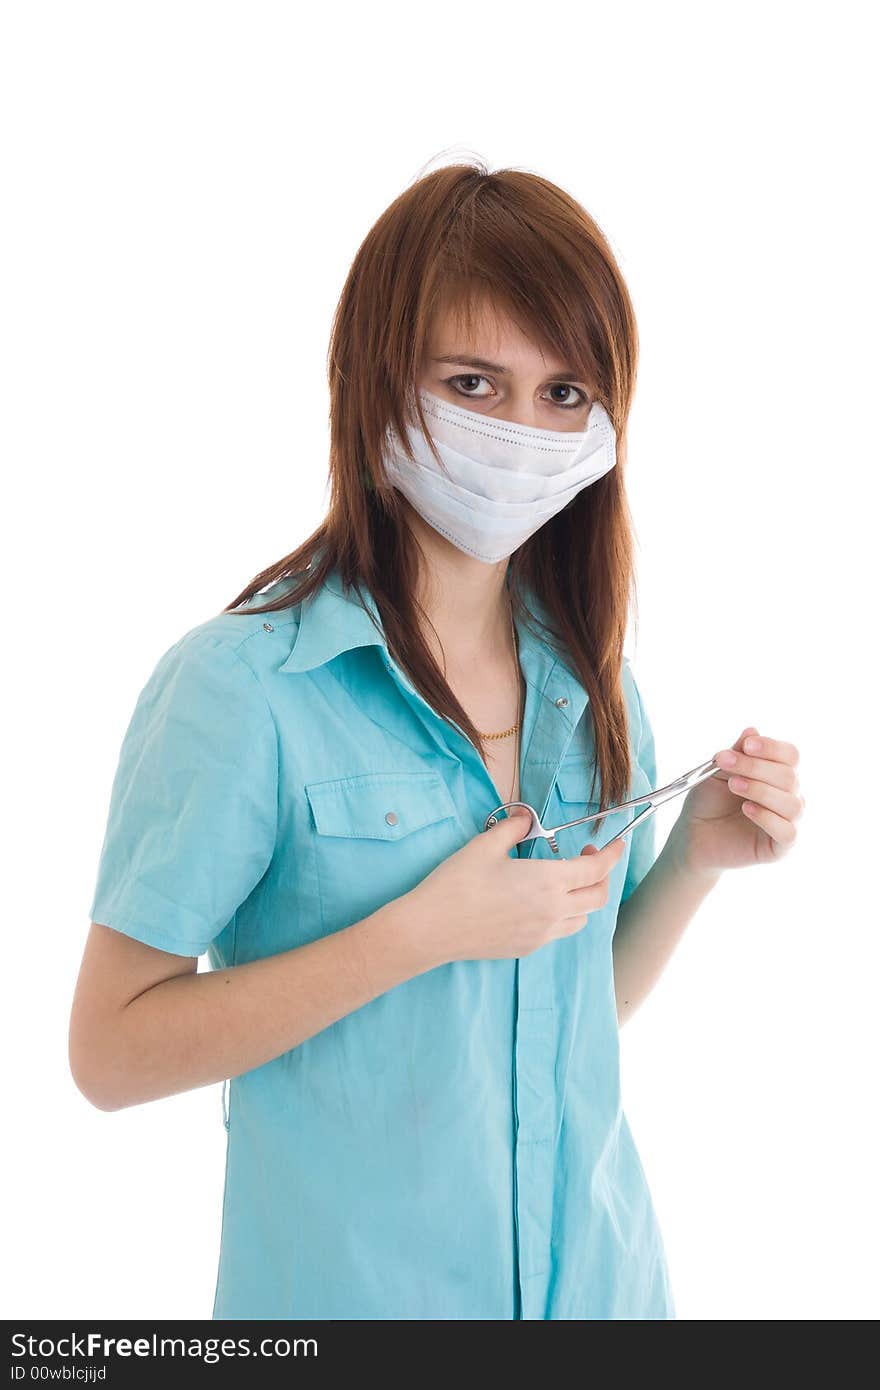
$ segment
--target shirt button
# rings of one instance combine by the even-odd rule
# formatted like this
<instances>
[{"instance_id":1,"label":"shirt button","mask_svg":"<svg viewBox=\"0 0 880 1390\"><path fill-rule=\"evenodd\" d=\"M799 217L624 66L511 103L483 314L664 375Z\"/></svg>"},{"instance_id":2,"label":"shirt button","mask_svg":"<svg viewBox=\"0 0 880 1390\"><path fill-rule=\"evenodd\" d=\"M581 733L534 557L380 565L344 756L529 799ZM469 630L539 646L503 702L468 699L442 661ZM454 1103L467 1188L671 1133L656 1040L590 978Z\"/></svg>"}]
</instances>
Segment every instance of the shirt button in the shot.
<instances>
[{"instance_id":1,"label":"shirt button","mask_svg":"<svg viewBox=\"0 0 880 1390\"><path fill-rule=\"evenodd\" d=\"M264 622L262 626L265 631L270 632L274 630L273 625L268 622Z\"/></svg>"},{"instance_id":2,"label":"shirt button","mask_svg":"<svg viewBox=\"0 0 880 1390\"><path fill-rule=\"evenodd\" d=\"M562 696L556 699L555 703L558 708L562 708L567 706L569 703L568 697Z\"/></svg>"},{"instance_id":3,"label":"shirt button","mask_svg":"<svg viewBox=\"0 0 880 1390\"><path fill-rule=\"evenodd\" d=\"M398 823L398 816L396 812L392 811L388 811L385 816L385 821L390 825L394 825Z\"/></svg>"}]
</instances>

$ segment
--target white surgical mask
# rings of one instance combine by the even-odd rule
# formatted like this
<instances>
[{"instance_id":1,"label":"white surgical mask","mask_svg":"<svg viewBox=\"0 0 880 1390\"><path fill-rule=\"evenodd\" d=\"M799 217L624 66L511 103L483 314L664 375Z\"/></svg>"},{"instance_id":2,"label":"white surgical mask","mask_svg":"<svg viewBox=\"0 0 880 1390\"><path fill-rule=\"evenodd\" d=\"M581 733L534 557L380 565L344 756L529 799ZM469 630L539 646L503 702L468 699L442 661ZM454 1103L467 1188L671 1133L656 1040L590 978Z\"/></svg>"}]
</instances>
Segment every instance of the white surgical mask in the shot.
<instances>
[{"instance_id":1,"label":"white surgical mask","mask_svg":"<svg viewBox=\"0 0 880 1390\"><path fill-rule=\"evenodd\" d=\"M489 564L503 560L585 488L609 471L616 464L616 435L609 416L598 401L591 404L586 431L578 432L539 429L484 415L450 403L423 389L419 394L435 444L448 472L440 470L425 437L415 425L407 428L416 463L407 458L395 430L389 425L383 459L387 476L425 520L461 550Z\"/></svg>"}]
</instances>

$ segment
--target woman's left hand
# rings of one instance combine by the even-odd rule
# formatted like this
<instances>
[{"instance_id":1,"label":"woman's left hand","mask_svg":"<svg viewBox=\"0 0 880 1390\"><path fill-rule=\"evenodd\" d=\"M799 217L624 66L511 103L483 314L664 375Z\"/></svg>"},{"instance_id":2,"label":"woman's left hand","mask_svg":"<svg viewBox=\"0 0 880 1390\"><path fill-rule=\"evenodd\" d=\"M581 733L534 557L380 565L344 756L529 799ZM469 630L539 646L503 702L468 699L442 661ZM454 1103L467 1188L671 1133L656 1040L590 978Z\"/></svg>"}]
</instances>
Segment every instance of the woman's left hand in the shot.
<instances>
[{"instance_id":1,"label":"woman's left hand","mask_svg":"<svg viewBox=\"0 0 880 1390\"><path fill-rule=\"evenodd\" d=\"M716 873L724 869L776 861L791 849L796 837L796 824L805 807L796 770L800 754L794 744L760 735L755 727L748 727L734 744L714 756L722 769L689 791L673 830L685 867L700 873Z\"/></svg>"}]
</instances>

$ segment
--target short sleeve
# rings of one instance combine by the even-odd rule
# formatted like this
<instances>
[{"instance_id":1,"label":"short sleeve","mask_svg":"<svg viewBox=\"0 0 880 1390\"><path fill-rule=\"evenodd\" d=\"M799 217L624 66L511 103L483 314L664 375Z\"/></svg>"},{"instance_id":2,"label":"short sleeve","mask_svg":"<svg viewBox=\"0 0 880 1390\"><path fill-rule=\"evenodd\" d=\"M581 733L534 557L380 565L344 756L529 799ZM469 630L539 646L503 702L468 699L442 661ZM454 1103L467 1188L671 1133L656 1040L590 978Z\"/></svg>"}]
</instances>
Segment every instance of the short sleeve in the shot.
<instances>
[{"instance_id":1,"label":"short sleeve","mask_svg":"<svg viewBox=\"0 0 880 1390\"><path fill-rule=\"evenodd\" d=\"M89 918L162 950L188 956L201 955L225 927L265 873L274 852L278 810L278 743L272 711L257 676L229 645L196 628L162 656L138 698L121 746Z\"/></svg>"},{"instance_id":2,"label":"short sleeve","mask_svg":"<svg viewBox=\"0 0 880 1390\"><path fill-rule=\"evenodd\" d=\"M634 757L633 785L639 789L633 794L637 795L657 787L657 772L653 732L637 683L627 666L628 676L624 678L628 694ZM630 833L631 847L621 899L621 905L632 894L654 863L657 856L656 833L656 816L652 815ZM633 814L637 814L642 808L636 808Z\"/></svg>"}]
</instances>

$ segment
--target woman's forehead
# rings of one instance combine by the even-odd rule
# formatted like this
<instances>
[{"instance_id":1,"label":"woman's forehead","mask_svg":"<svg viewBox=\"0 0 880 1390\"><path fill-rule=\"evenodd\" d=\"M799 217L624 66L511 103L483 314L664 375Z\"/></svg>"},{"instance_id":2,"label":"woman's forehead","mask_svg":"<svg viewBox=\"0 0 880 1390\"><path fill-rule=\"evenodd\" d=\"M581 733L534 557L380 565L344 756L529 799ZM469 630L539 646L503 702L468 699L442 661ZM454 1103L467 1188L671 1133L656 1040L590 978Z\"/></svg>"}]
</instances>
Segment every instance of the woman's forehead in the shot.
<instances>
[{"instance_id":1,"label":"woman's forehead","mask_svg":"<svg viewBox=\"0 0 880 1390\"><path fill-rule=\"evenodd\" d=\"M428 359L482 366L488 370L518 370L538 366L572 376L571 364L567 364L557 357L551 345L542 340L536 329L516 318L502 302L494 301L485 293L480 299L474 299L469 307L460 301L440 302L432 316L427 334L425 352Z\"/></svg>"}]
</instances>

